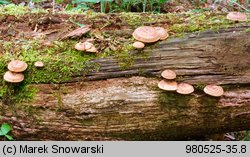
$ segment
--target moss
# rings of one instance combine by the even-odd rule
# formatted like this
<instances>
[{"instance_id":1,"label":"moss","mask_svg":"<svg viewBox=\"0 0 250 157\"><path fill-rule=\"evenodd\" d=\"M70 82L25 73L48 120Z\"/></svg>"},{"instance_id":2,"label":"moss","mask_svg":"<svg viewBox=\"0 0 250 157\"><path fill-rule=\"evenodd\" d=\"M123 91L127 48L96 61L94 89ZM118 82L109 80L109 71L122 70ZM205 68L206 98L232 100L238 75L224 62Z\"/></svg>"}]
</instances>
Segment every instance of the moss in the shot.
<instances>
[{"instance_id":1,"label":"moss","mask_svg":"<svg viewBox=\"0 0 250 157\"><path fill-rule=\"evenodd\" d=\"M204 89L206 85L204 83L198 82L198 83L194 85L194 87L196 90L200 90L201 91L202 90L203 92L203 88Z\"/></svg>"},{"instance_id":2,"label":"moss","mask_svg":"<svg viewBox=\"0 0 250 157\"><path fill-rule=\"evenodd\" d=\"M40 117L36 115L38 115L38 112L42 111L38 108L30 105L26 105L22 103L23 104L18 103L20 104L16 104L14 108L13 106L13 110L18 111L17 113L16 111L16 115L17 117L20 112L21 111L22 111L28 115L28 116L33 118L36 117Z\"/></svg>"},{"instance_id":3,"label":"moss","mask_svg":"<svg viewBox=\"0 0 250 157\"><path fill-rule=\"evenodd\" d=\"M76 120L84 126L89 126L93 125L94 121L93 118L87 118L83 119L78 119Z\"/></svg>"},{"instance_id":4,"label":"moss","mask_svg":"<svg viewBox=\"0 0 250 157\"><path fill-rule=\"evenodd\" d=\"M98 70L98 65L92 63L90 60L96 57L95 54L87 54L77 51L67 45L73 45L76 43L71 41L67 42L54 42L53 46L49 47L45 47L40 44L34 40L31 44L30 42L22 45L17 45L18 49L12 47L8 48L5 47L3 57L0 64L0 74L4 75L3 74L6 70L6 66L8 62L12 59L19 59L24 61L28 64L28 68L25 73L25 81L29 83L33 82L38 83L48 83L46 82L57 83L64 82L70 80L72 75L80 75L83 71ZM41 69L37 69L33 64L37 61L42 61L45 63L45 67Z\"/></svg>"},{"instance_id":5,"label":"moss","mask_svg":"<svg viewBox=\"0 0 250 157\"><path fill-rule=\"evenodd\" d=\"M32 96L33 93L32 90L28 90L27 85L31 83L58 83L67 81L71 79L72 75L82 75L90 71L97 71L99 67L95 64L90 61L92 59L96 57L95 54L86 54L75 50L67 46L76 44L74 41L58 42L54 42L52 46L48 48L41 45L42 44L37 41L28 42L26 43L20 44L9 42L4 42L0 44L3 54L0 54L0 74L2 77L7 70L6 67L8 62L13 59L19 59L25 61L28 65L28 69L24 72L25 78L24 82L16 85L8 84L2 81L3 86L0 91L0 98L5 99L8 104L14 102L10 98L15 100L15 102L19 101L22 98L26 98L26 100L30 97L29 92ZM38 69L33 65L35 61L40 61L38 60L45 62L45 67L41 69ZM9 45L13 44L17 45L14 47Z\"/></svg>"},{"instance_id":6,"label":"moss","mask_svg":"<svg viewBox=\"0 0 250 157\"><path fill-rule=\"evenodd\" d=\"M52 94L54 98L55 97L57 100L57 106L58 104L57 108L59 111L63 111L64 110L63 105L63 103L60 88L59 90L55 92Z\"/></svg>"},{"instance_id":7,"label":"moss","mask_svg":"<svg viewBox=\"0 0 250 157\"><path fill-rule=\"evenodd\" d=\"M129 45L126 45L120 49L114 52L115 58L117 58L118 62L119 65L122 70L125 70L131 67L132 67L133 63L134 65L135 58L134 60L134 55L129 52L134 49L133 48L132 46L128 44Z\"/></svg>"},{"instance_id":8,"label":"moss","mask_svg":"<svg viewBox=\"0 0 250 157\"><path fill-rule=\"evenodd\" d=\"M159 95L158 101L159 99L159 103L163 108L170 109L178 109L176 110L180 109L190 107L186 105L188 105L190 100L191 100L193 96L191 95L182 95L175 92L161 92Z\"/></svg>"},{"instance_id":9,"label":"moss","mask_svg":"<svg viewBox=\"0 0 250 157\"><path fill-rule=\"evenodd\" d=\"M152 21L151 22L155 20L155 19L150 18L150 16L145 16L145 18L143 18L142 19L141 14L131 13L121 13L121 18L126 21L126 23L132 26L140 26L143 22L147 21L148 22Z\"/></svg>"},{"instance_id":10,"label":"moss","mask_svg":"<svg viewBox=\"0 0 250 157\"><path fill-rule=\"evenodd\" d=\"M183 36L184 33L195 32L199 32L207 30L212 30L217 31L221 28L228 28L229 26L238 25L243 25L246 23L236 23L232 21L226 19L226 13L222 13L218 12L215 13L207 11L203 11L205 12L195 13L187 13L177 14L173 13L163 14L154 14L146 13L148 14L128 13L121 13L121 16L120 16L122 20L126 21L127 24L131 26L135 26L148 25L156 23L160 23L164 24L164 27L168 28L171 33L178 37Z\"/></svg>"},{"instance_id":11,"label":"moss","mask_svg":"<svg viewBox=\"0 0 250 157\"><path fill-rule=\"evenodd\" d=\"M249 33L250 32L250 28L247 28L245 31Z\"/></svg>"},{"instance_id":12,"label":"moss","mask_svg":"<svg viewBox=\"0 0 250 157\"><path fill-rule=\"evenodd\" d=\"M216 106L218 104L220 97L214 97L207 95L204 94L203 96L199 97L199 100L198 101L201 105L206 106Z\"/></svg>"},{"instance_id":13,"label":"moss","mask_svg":"<svg viewBox=\"0 0 250 157\"><path fill-rule=\"evenodd\" d=\"M1 86L0 87L1 88L0 93L0 99L2 99L3 103L7 105L11 105L17 103L19 103L23 101L28 101L32 100L34 96L37 91L38 90L30 86L27 86L27 82L24 81L24 82L16 84L6 83L5 83Z\"/></svg>"},{"instance_id":14,"label":"moss","mask_svg":"<svg viewBox=\"0 0 250 157\"><path fill-rule=\"evenodd\" d=\"M20 5L10 4L9 5L1 6L0 9L0 15L13 15L18 16L30 13L48 13L48 11L44 9L32 9L32 11L29 7Z\"/></svg>"},{"instance_id":15,"label":"moss","mask_svg":"<svg viewBox=\"0 0 250 157\"><path fill-rule=\"evenodd\" d=\"M138 71L138 75L140 76L144 76L146 73L145 69L139 68Z\"/></svg>"},{"instance_id":16,"label":"moss","mask_svg":"<svg viewBox=\"0 0 250 157\"><path fill-rule=\"evenodd\" d=\"M190 14L186 14L186 18L185 16L186 21L182 21L181 23L174 23L171 27L170 25L170 30L179 35L183 33L192 32L199 32L207 30L213 30L217 31L220 28L226 28L233 24L234 23L228 20L227 21L225 14L220 15L218 14L213 14L209 12L204 12L195 14L194 13Z\"/></svg>"},{"instance_id":17,"label":"moss","mask_svg":"<svg viewBox=\"0 0 250 157\"><path fill-rule=\"evenodd\" d=\"M152 48L150 48L150 46L146 49L142 50L138 50L133 47L131 43L133 42L127 42L120 48L112 52L113 51L106 52L106 55L111 55L115 58L117 59L119 66L121 70L126 70L133 66L135 62L140 60L141 61L147 61L148 58L149 60L150 55L152 52Z\"/></svg>"}]
</instances>

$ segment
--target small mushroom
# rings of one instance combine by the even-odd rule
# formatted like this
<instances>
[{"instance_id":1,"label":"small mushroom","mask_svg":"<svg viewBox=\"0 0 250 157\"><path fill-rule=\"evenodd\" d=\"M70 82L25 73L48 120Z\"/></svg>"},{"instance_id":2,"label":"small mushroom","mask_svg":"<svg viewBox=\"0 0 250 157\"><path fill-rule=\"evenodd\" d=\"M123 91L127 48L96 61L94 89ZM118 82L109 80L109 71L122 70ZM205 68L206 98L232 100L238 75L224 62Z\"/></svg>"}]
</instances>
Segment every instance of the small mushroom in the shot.
<instances>
[{"instance_id":1,"label":"small mushroom","mask_svg":"<svg viewBox=\"0 0 250 157\"><path fill-rule=\"evenodd\" d=\"M157 32L160 37L160 40L164 40L168 38L169 36L168 32L163 28L161 27L155 27L156 32Z\"/></svg>"},{"instance_id":2,"label":"small mushroom","mask_svg":"<svg viewBox=\"0 0 250 157\"><path fill-rule=\"evenodd\" d=\"M134 30L133 34L132 34L135 39L142 42L147 43L152 43L157 41L161 38L160 37L157 32L155 28L150 26L141 26Z\"/></svg>"},{"instance_id":3,"label":"small mushroom","mask_svg":"<svg viewBox=\"0 0 250 157\"><path fill-rule=\"evenodd\" d=\"M85 44L80 42L76 44L75 47L76 50L83 51L85 50Z\"/></svg>"},{"instance_id":4,"label":"small mushroom","mask_svg":"<svg viewBox=\"0 0 250 157\"><path fill-rule=\"evenodd\" d=\"M15 60L11 61L8 65L8 69L13 72L22 72L26 70L28 66L25 62L18 60Z\"/></svg>"},{"instance_id":5,"label":"small mushroom","mask_svg":"<svg viewBox=\"0 0 250 157\"><path fill-rule=\"evenodd\" d=\"M246 14L239 12L230 12L228 13L226 18L229 20L236 21L247 21L247 17Z\"/></svg>"},{"instance_id":6,"label":"small mushroom","mask_svg":"<svg viewBox=\"0 0 250 157\"><path fill-rule=\"evenodd\" d=\"M44 67L44 63L41 61L36 61L34 64L35 67L40 68Z\"/></svg>"},{"instance_id":7,"label":"small mushroom","mask_svg":"<svg viewBox=\"0 0 250 157\"><path fill-rule=\"evenodd\" d=\"M222 96L224 93L224 91L222 87L221 86L213 85L208 85L204 88L204 92L209 95L216 97Z\"/></svg>"},{"instance_id":8,"label":"small mushroom","mask_svg":"<svg viewBox=\"0 0 250 157\"><path fill-rule=\"evenodd\" d=\"M190 93L194 92L194 87L191 85L187 83L179 83L177 87L177 93L182 94L192 94Z\"/></svg>"},{"instance_id":9,"label":"small mushroom","mask_svg":"<svg viewBox=\"0 0 250 157\"><path fill-rule=\"evenodd\" d=\"M75 46L75 50L76 49L80 51L93 52L97 52L97 50L92 43L86 41L86 42L81 43L77 43Z\"/></svg>"},{"instance_id":10,"label":"small mushroom","mask_svg":"<svg viewBox=\"0 0 250 157\"><path fill-rule=\"evenodd\" d=\"M170 81L162 80L158 83L158 87L163 90L169 91L173 91L177 90L177 82L173 81Z\"/></svg>"},{"instance_id":11,"label":"small mushroom","mask_svg":"<svg viewBox=\"0 0 250 157\"><path fill-rule=\"evenodd\" d=\"M133 47L138 48L136 49L140 49L144 48L145 44L141 42L137 41L133 43Z\"/></svg>"},{"instance_id":12,"label":"small mushroom","mask_svg":"<svg viewBox=\"0 0 250 157\"><path fill-rule=\"evenodd\" d=\"M18 83L23 81L24 79L24 75L21 73L17 73L9 71L7 71L4 75L3 77L5 81L12 83Z\"/></svg>"},{"instance_id":13,"label":"small mushroom","mask_svg":"<svg viewBox=\"0 0 250 157\"><path fill-rule=\"evenodd\" d=\"M170 70L166 69L168 70L164 70L161 74L161 75L163 78L171 80L171 79L175 79L176 77L176 73L174 71Z\"/></svg>"},{"instance_id":14,"label":"small mushroom","mask_svg":"<svg viewBox=\"0 0 250 157\"><path fill-rule=\"evenodd\" d=\"M97 51L97 50L93 45L90 49L86 49L86 52L91 52L96 53Z\"/></svg>"},{"instance_id":15,"label":"small mushroom","mask_svg":"<svg viewBox=\"0 0 250 157\"><path fill-rule=\"evenodd\" d=\"M85 50L91 49L94 45L91 43L86 41L86 42L83 43L85 47Z\"/></svg>"}]
</instances>

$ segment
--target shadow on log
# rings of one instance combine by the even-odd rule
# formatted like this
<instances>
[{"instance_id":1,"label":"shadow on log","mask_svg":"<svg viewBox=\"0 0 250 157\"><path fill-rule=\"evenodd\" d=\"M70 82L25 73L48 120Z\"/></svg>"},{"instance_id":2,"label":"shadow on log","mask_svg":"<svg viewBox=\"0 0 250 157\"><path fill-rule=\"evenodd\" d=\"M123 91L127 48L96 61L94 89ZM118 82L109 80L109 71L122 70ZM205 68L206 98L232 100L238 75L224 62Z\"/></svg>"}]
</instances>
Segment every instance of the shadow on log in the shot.
<instances>
[{"instance_id":1,"label":"shadow on log","mask_svg":"<svg viewBox=\"0 0 250 157\"><path fill-rule=\"evenodd\" d=\"M12 124L14 137L18 140L179 140L197 137L203 135L241 130L250 129L250 42L249 37L250 33L245 32L246 27L239 27L215 32L209 31L199 34L188 35L182 38L171 39L152 45L152 49L145 49L143 53L149 52L150 56L146 59L142 59L138 58L132 66L125 70L121 70L116 59L110 58L95 60L101 67L99 71L74 77L71 81L60 84L41 84L32 86L37 87L39 90L33 101L9 106L1 105L3 115L1 122L8 122ZM165 69L170 69L175 70L178 76L177 81L191 83L195 85L196 89L193 94L185 96L175 93L161 91L157 88L157 84L160 79L160 72ZM219 84L223 86L226 92L222 97L216 98L205 95L202 91L203 85L212 83ZM135 55L139 52L134 51L130 54Z\"/></svg>"}]
</instances>

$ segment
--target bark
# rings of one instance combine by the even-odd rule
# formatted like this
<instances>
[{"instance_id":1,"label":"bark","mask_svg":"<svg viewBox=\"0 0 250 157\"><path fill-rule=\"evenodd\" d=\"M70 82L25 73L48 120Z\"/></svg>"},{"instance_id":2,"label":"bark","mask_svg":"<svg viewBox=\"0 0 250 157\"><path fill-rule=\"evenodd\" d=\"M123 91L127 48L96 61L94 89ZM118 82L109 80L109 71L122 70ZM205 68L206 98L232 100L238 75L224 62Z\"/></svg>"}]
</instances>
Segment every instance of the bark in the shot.
<instances>
[{"instance_id":1,"label":"bark","mask_svg":"<svg viewBox=\"0 0 250 157\"><path fill-rule=\"evenodd\" d=\"M153 45L142 52L133 51L130 56L135 56L141 53L150 53L148 58L137 58L133 65L125 70L120 68L116 58L106 58L93 61L101 66L99 72L84 73L75 76L71 81L60 84L40 84L31 86L37 87L39 91L31 102L6 106L2 104L2 118L0 122L8 122L12 124L14 137L18 140L175 140L191 138L203 135L250 129L250 46L249 33L245 32L246 27L238 27L216 32L210 31L198 34L191 34L184 37L166 40ZM197 87L194 93L190 95L181 95L174 92L165 92L157 88L157 83L161 80L160 72L165 69L174 69L178 76L177 81L192 83ZM222 97L214 98L203 93L201 86L209 83L219 84L224 87L225 93Z\"/></svg>"}]
</instances>

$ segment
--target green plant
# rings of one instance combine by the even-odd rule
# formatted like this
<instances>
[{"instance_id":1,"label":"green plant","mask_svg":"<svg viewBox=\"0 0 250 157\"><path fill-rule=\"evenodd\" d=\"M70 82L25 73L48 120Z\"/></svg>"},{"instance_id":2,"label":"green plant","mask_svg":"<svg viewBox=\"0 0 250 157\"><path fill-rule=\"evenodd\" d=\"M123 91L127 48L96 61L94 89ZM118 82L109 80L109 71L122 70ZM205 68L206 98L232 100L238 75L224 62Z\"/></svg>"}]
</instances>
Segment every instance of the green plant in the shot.
<instances>
[{"instance_id":1,"label":"green plant","mask_svg":"<svg viewBox=\"0 0 250 157\"><path fill-rule=\"evenodd\" d=\"M118 1L110 0L73 0L71 1L72 5L67 5L67 10L80 10L85 11L90 9L91 8L91 4L98 3L100 3L100 12L105 13L106 10L109 9L109 12L113 12L115 9L116 11L119 10L129 12L133 10L135 8L137 12L141 12L140 11L144 12L148 11L155 12L160 12L161 7L163 3L170 1L171 0L116 0Z\"/></svg>"},{"instance_id":2,"label":"green plant","mask_svg":"<svg viewBox=\"0 0 250 157\"><path fill-rule=\"evenodd\" d=\"M69 3L66 7L66 10L74 10L85 11L90 9L85 0L72 0L70 5Z\"/></svg>"},{"instance_id":3,"label":"green plant","mask_svg":"<svg viewBox=\"0 0 250 157\"><path fill-rule=\"evenodd\" d=\"M250 130L248 131L246 131L246 135L243 139L243 141L250 141Z\"/></svg>"},{"instance_id":4,"label":"green plant","mask_svg":"<svg viewBox=\"0 0 250 157\"><path fill-rule=\"evenodd\" d=\"M120 5L120 6L123 11L128 11L126 12L132 11L132 8L135 8L137 12L141 11L144 12L148 11L155 12L160 12L160 11L162 4L166 3L167 2L171 0L121 0Z\"/></svg>"},{"instance_id":5,"label":"green plant","mask_svg":"<svg viewBox=\"0 0 250 157\"><path fill-rule=\"evenodd\" d=\"M10 4L10 2L6 0L0 0L0 5L5 5Z\"/></svg>"},{"instance_id":6,"label":"green plant","mask_svg":"<svg viewBox=\"0 0 250 157\"><path fill-rule=\"evenodd\" d=\"M13 138L10 134L9 136L9 133L12 129L10 125L6 123L4 123L1 125L0 132L0 136L4 136L5 137L9 140L13 140Z\"/></svg>"},{"instance_id":7,"label":"green plant","mask_svg":"<svg viewBox=\"0 0 250 157\"><path fill-rule=\"evenodd\" d=\"M101 6L101 12L104 13L106 9L106 7L107 5L105 4L110 3L114 0L100 0Z\"/></svg>"},{"instance_id":8,"label":"green plant","mask_svg":"<svg viewBox=\"0 0 250 157\"><path fill-rule=\"evenodd\" d=\"M72 5L67 5L66 9L67 7L67 10L73 9L71 10L80 10L85 11L90 9L88 4L92 4L101 2L100 3L100 6L101 10L99 10L103 13L105 12L107 5L107 3L110 3L114 0L73 0L71 1ZM76 7L71 6L73 5L76 5Z\"/></svg>"}]
</instances>

